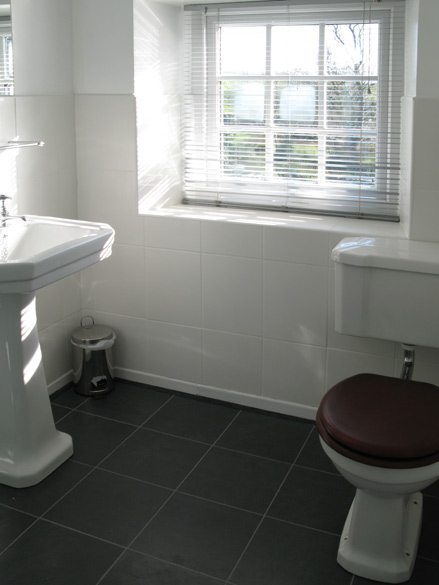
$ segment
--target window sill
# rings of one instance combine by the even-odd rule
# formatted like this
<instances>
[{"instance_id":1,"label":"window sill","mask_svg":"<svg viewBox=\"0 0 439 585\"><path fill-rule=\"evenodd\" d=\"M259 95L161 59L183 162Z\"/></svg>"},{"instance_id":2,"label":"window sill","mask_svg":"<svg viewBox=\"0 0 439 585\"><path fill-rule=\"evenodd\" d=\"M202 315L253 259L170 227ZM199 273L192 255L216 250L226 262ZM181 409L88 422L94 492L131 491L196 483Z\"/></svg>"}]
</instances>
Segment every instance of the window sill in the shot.
<instances>
[{"instance_id":1,"label":"window sill","mask_svg":"<svg viewBox=\"0 0 439 585\"><path fill-rule=\"evenodd\" d=\"M141 215L160 217L169 217L205 221L210 221L250 225L296 229L313 230L325 232L363 236L370 236L400 238L407 239L407 235L402 224L398 223L326 216L286 213L271 211L248 210L225 208L218 208L207 206L192 206L179 204L145 211Z\"/></svg>"}]
</instances>

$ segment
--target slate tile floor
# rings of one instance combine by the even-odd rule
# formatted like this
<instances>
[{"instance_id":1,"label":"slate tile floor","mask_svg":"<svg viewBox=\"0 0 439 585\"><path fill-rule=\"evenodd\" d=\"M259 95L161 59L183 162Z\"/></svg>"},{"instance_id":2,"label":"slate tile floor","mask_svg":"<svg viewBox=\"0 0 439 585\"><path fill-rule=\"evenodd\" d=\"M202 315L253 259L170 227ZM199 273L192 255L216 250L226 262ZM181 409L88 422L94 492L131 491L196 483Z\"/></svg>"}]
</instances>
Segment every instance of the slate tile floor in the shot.
<instances>
[{"instance_id":1,"label":"slate tile floor","mask_svg":"<svg viewBox=\"0 0 439 585\"><path fill-rule=\"evenodd\" d=\"M242 409L167 392L118 380L115 391L100 401L79 396L70 389L51 400L58 428L73 435L75 452L72 458L39 485L21 490L0 486L0 584L5 585L355 585L373 583L345 572L335 561L339 537L354 492L329 463L320 448L316 431L311 422ZM425 518L417 563L410 584L433 585L439 582L439 484L434 485L425 497Z\"/></svg>"}]
</instances>

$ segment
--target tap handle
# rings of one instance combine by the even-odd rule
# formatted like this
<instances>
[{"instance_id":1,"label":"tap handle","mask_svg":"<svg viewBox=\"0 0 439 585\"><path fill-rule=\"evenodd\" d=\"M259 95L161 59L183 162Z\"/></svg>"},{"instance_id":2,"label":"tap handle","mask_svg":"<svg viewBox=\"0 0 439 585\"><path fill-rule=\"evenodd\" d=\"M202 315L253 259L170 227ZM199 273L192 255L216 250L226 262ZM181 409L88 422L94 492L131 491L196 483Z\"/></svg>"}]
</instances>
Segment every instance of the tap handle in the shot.
<instances>
[{"instance_id":1,"label":"tap handle","mask_svg":"<svg viewBox=\"0 0 439 585\"><path fill-rule=\"evenodd\" d=\"M1 209L0 213L3 218L7 215L6 204L5 204L7 199L11 199L11 197L3 194L0 194Z\"/></svg>"}]
</instances>

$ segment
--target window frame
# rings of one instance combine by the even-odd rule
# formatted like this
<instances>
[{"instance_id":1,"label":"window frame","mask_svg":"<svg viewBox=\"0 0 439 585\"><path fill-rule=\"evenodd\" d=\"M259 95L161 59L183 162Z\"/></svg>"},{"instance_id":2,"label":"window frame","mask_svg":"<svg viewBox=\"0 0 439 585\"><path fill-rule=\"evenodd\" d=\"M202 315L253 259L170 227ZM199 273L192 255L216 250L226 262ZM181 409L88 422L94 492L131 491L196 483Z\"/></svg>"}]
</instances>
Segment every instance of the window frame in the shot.
<instances>
[{"instance_id":1,"label":"window frame","mask_svg":"<svg viewBox=\"0 0 439 585\"><path fill-rule=\"evenodd\" d=\"M232 10L204 11L204 27L199 29L204 38L194 36L193 43L204 43L206 53L206 68L191 77L192 91L196 96L205 95L204 112L205 149L210 154L206 157L205 184L195 186L198 196L190 184L184 202L251 208L260 208L290 211L384 219L398 221L398 210L388 213L382 210L396 194L389 192L389 185L399 180L400 165L393 168L389 161L400 160L400 141L389 140L383 147L382 140L376 139L375 173L377 178L376 187L372 189L360 184L353 188L339 183L307 184L285 180L270 180L269 195L264 196L262 187L267 181L238 180L232 177L224 177L222 170L221 135L233 131L234 124L225 125L221 119L221 83L225 81L262 81L271 86L276 81L314 81L318 84L319 108L328 108L328 103L322 98L325 84L333 80L355 81L359 79L378 83L376 137L383 135L390 126L400 128L402 88L396 91L392 81L404 68L403 38L395 48L397 41L392 33L393 6L387 5L383 8L375 9L369 13L346 6L325 7L321 12L307 8L292 7L286 20L285 12L256 13L246 16L244 10L236 13ZM368 23L379 23L379 57L378 76L357 76L327 75L325 57L319 59L318 76L286 76L272 75L268 70L270 60L267 56L265 74L261 76L221 75L219 69L219 28L223 25L232 26L257 25L272 26L294 24L318 24L320 32L319 49L325 46L322 32L327 24ZM246 126L245 131L261 132L266 136L274 137L275 133L285 135L303 132L303 127L275 125L272 118L262 126ZM319 145L324 137L331 135L356 135L351 127L345 131L332 127L324 127L325 117L318 115L318 126L312 129L312 133L318 135ZM326 174L325 149L318 148L318 175ZM358 198L367 201L368 212L356 211ZM397 3L396 10L404 11L404 3ZM268 160L273 149L266 149L265 159L268 151ZM382 94L387 94L388 98L383 104ZM267 55L270 48L267 43L265 50ZM395 59L392 65L390 55ZM357 134L363 136L363 129ZM209 177L217 177L210 182Z\"/></svg>"}]
</instances>

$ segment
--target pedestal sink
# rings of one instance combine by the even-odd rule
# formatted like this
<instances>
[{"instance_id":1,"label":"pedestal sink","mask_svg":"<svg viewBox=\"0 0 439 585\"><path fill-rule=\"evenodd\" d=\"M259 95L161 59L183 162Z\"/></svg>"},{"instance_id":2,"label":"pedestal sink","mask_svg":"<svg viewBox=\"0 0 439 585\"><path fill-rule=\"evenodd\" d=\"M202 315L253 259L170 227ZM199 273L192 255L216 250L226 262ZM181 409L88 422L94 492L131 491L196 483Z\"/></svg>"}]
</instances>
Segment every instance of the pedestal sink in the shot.
<instances>
[{"instance_id":1,"label":"pedestal sink","mask_svg":"<svg viewBox=\"0 0 439 585\"><path fill-rule=\"evenodd\" d=\"M104 259L110 255L114 237L114 230L105 224L37 216L25 216L25 218L6 218L0 228L0 483L19 488L33 485L41 481L73 454L72 437L56 430L50 405L38 336L35 303L35 291Z\"/></svg>"}]
</instances>

